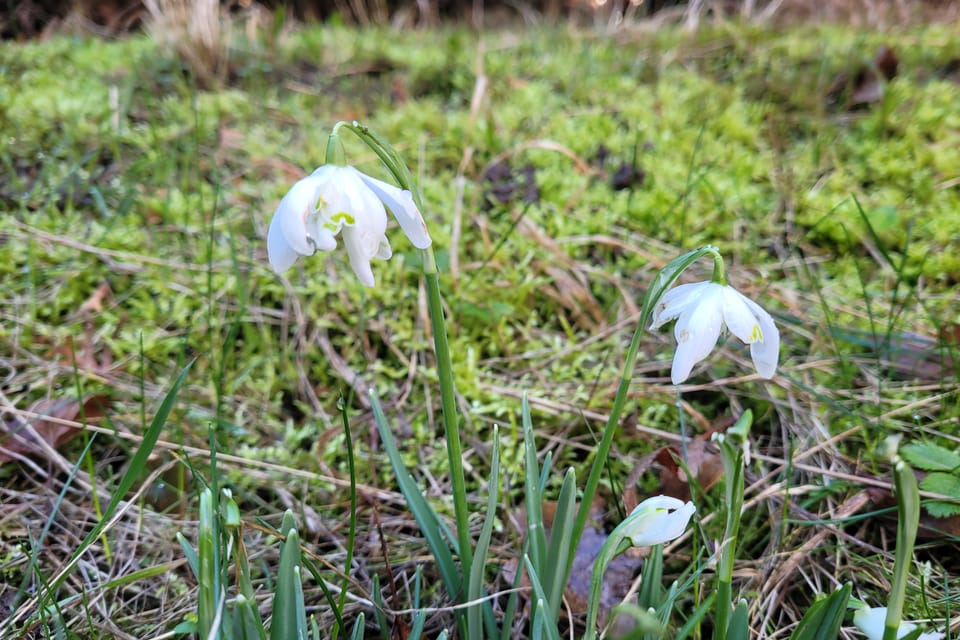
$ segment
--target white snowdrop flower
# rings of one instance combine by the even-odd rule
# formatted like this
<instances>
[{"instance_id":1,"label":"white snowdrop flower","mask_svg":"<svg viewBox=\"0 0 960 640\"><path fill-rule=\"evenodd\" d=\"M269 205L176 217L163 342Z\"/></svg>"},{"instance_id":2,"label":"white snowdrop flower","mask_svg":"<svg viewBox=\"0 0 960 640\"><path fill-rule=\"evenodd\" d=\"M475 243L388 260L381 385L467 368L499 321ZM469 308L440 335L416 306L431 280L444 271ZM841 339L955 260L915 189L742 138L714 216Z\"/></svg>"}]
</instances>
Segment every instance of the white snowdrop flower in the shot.
<instances>
[{"instance_id":1,"label":"white snowdrop flower","mask_svg":"<svg viewBox=\"0 0 960 640\"><path fill-rule=\"evenodd\" d=\"M678 344L672 365L671 376L673 384L678 385L688 378L694 365L707 357L716 344L725 325L733 335L749 345L754 365L760 376L768 379L774 377L779 355L779 332L771 316L759 306L732 287L714 282L702 282L680 285L666 292L658 302L653 314L651 331L676 318L675 334Z\"/></svg>"},{"instance_id":2,"label":"white snowdrop flower","mask_svg":"<svg viewBox=\"0 0 960 640\"><path fill-rule=\"evenodd\" d=\"M675 498L662 495L646 499L635 508L622 524L624 528L623 535L630 538L634 546L652 546L668 542L680 536L684 531L690 519L697 509L692 502L684 502Z\"/></svg>"},{"instance_id":3,"label":"white snowdrop flower","mask_svg":"<svg viewBox=\"0 0 960 640\"><path fill-rule=\"evenodd\" d=\"M385 204L397 219L402 229L415 247L425 249L432 244L422 217L410 192L373 178L349 166L324 165L295 184L280 202L269 227L267 239L269 261L274 270L279 273L291 267L299 257L312 255L316 251L333 251L337 246L336 235L341 234L354 272L365 286L372 287L375 283L370 263L372 259L390 259L392 252L385 234L387 223Z\"/></svg>"}]
</instances>

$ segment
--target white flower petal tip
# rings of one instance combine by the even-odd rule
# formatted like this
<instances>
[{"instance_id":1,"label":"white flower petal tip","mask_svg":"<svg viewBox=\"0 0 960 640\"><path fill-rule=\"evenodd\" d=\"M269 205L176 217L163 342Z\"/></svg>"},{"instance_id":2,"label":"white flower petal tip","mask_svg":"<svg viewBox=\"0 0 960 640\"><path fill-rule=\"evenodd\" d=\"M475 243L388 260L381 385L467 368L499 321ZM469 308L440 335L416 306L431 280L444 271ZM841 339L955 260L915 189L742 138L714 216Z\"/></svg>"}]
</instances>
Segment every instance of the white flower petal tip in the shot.
<instances>
[{"instance_id":1,"label":"white flower petal tip","mask_svg":"<svg viewBox=\"0 0 960 640\"><path fill-rule=\"evenodd\" d=\"M671 379L674 385L682 384L690 375L694 366L708 356L715 346L725 326L740 340L749 345L754 366L761 377L771 379L775 374L779 358L780 335L772 317L758 305L731 287L712 282L681 284L666 292L657 303L652 315L651 330L655 330L672 320L676 320L675 333L677 347L671 369Z\"/></svg>"},{"instance_id":2,"label":"white flower petal tip","mask_svg":"<svg viewBox=\"0 0 960 640\"><path fill-rule=\"evenodd\" d=\"M337 247L336 234L342 234L351 265L358 278L365 286L372 287L375 283L370 263L374 259L388 260L393 253L385 234L387 221L385 205L389 208L414 246L421 249L429 247L431 242L426 226L410 192L372 178L349 166L324 165L295 184L281 201L271 221L267 236L268 258L272 268L279 273L289 269L300 256L308 256L318 251L332 251Z\"/></svg>"},{"instance_id":3,"label":"white flower petal tip","mask_svg":"<svg viewBox=\"0 0 960 640\"><path fill-rule=\"evenodd\" d=\"M887 611L886 607L863 607L857 609L853 617L854 625L870 640L882 640L884 634ZM916 629L916 624L902 621L897 631L897 638L903 638ZM940 640L945 637L945 633L933 632L928 632L920 635L918 640Z\"/></svg>"},{"instance_id":4,"label":"white flower petal tip","mask_svg":"<svg viewBox=\"0 0 960 640\"><path fill-rule=\"evenodd\" d=\"M667 496L657 496L646 500L639 504L624 521L621 525L624 529L624 536L630 538L634 546L653 546L671 541L682 535L696 510L695 505L691 502L686 502Z\"/></svg>"}]
</instances>

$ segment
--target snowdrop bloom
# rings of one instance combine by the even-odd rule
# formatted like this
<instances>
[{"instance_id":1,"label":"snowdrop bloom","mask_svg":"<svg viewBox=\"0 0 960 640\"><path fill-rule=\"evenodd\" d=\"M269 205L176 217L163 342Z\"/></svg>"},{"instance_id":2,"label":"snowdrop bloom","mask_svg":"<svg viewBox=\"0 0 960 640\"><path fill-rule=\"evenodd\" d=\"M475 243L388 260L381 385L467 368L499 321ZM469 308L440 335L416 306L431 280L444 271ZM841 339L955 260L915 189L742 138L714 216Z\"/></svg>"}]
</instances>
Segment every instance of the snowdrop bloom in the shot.
<instances>
[{"instance_id":1,"label":"snowdrop bloom","mask_svg":"<svg viewBox=\"0 0 960 640\"><path fill-rule=\"evenodd\" d=\"M707 357L716 344L724 325L740 340L749 345L754 365L761 376L768 379L773 377L777 366L779 353L779 332L771 316L755 303L730 286L712 282L681 284L666 292L659 301L653 313L651 331L676 318L675 334L678 344L672 365L671 376L673 384L678 385L688 378L694 365Z\"/></svg>"},{"instance_id":2,"label":"snowdrop bloom","mask_svg":"<svg viewBox=\"0 0 960 640\"><path fill-rule=\"evenodd\" d=\"M854 625L870 640L882 640L884 633L887 607L863 607L857 608L853 618ZM909 622L901 622L897 632L897 637L902 638L916 629L916 625ZM931 632L921 634L917 640L940 640L946 635L942 633Z\"/></svg>"},{"instance_id":3,"label":"snowdrop bloom","mask_svg":"<svg viewBox=\"0 0 960 640\"><path fill-rule=\"evenodd\" d=\"M684 531L690 519L697 509L692 502L684 502L675 498L662 495L646 499L636 507L621 525L624 529L623 535L630 538L634 546L651 546L671 541L680 536Z\"/></svg>"},{"instance_id":4,"label":"snowdrop bloom","mask_svg":"<svg viewBox=\"0 0 960 640\"><path fill-rule=\"evenodd\" d=\"M413 245L421 249L429 248L431 241L422 217L410 192L373 178L349 166L324 165L309 176L298 181L282 199L273 217L267 235L268 255L271 266L278 274L291 267L299 257L312 255L316 251L333 251L337 245L335 237L340 232L354 272L365 286L372 287L375 283L370 263L373 258L390 259L392 252L385 234L387 219L384 204L388 207Z\"/></svg>"}]
</instances>

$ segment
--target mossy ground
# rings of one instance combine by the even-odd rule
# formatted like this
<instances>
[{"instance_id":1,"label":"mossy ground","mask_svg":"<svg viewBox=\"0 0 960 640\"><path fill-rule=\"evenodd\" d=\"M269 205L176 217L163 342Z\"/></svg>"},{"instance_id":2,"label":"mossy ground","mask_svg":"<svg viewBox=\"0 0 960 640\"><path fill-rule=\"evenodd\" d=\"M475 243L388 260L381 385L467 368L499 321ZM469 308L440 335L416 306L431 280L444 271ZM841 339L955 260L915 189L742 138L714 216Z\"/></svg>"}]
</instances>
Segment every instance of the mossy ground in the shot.
<instances>
[{"instance_id":1,"label":"mossy ground","mask_svg":"<svg viewBox=\"0 0 960 640\"><path fill-rule=\"evenodd\" d=\"M400 148L424 189L430 226L443 268L469 475L474 490L483 491L492 424L502 424L508 481L497 549L505 560L521 545L508 520L521 503L520 395L531 396L540 441L556 455L555 468L583 468L612 400L637 306L654 271L683 250L714 243L729 257L730 282L774 312L784 335L779 378L770 385L749 377L749 356L734 341L702 366L683 395L687 427L695 437L748 407L758 416L739 585L754 603L753 626L761 637L778 637L817 590L853 580L856 594L879 605L889 573L889 525L867 505L805 560L780 585L769 582L790 556L865 488L889 486L889 474L875 450L887 434L954 447L960 442L957 361L960 263L960 30L938 24L882 34L833 25L773 30L734 25L691 34L671 28L601 34L552 28L476 33L453 29L422 32L313 27L234 40L228 81L221 88L199 88L172 55L142 36L112 42L68 36L0 47L0 160L3 398L8 417L42 399L106 394L112 406L86 458L83 439L0 466L4 511L0 519L0 596L6 608L56 570L74 539L97 519L92 495L109 494L139 432L184 363L197 359L155 456L155 470L174 462L108 536L114 548L94 558L65 589L88 597L63 612L71 633L81 637L147 637L170 630L191 610L193 585L172 533L192 530L195 496L208 470L211 441L221 455L218 473L242 503L246 522L276 524L287 506L304 517L307 546L335 565L343 560L346 460L337 402L345 395L360 467L362 533L352 589L367 601L373 573L406 575L426 554L378 447L362 388L376 389L422 485L443 505L447 480L431 349L416 252L395 229L393 260L374 264L377 287L362 289L341 252L304 260L280 278L268 269L264 237L272 211L291 183L323 162L327 133L336 120L360 120ZM606 506L613 510L636 463L679 431L677 399L668 378L673 339L666 333L648 336L634 382L631 414L614 448ZM924 542L919 554L932 563L923 607L914 597L911 616L945 616L959 593L955 527ZM857 81L882 45L894 49L900 66L877 100L853 105ZM379 176L375 156L347 139L348 160ZM275 558L267 539L251 528L264 577ZM79 464L84 487L58 498L68 470ZM715 489L698 498L702 515L721 500ZM639 478L641 494L659 490L654 472ZM139 578L151 566L166 572Z\"/></svg>"}]
</instances>

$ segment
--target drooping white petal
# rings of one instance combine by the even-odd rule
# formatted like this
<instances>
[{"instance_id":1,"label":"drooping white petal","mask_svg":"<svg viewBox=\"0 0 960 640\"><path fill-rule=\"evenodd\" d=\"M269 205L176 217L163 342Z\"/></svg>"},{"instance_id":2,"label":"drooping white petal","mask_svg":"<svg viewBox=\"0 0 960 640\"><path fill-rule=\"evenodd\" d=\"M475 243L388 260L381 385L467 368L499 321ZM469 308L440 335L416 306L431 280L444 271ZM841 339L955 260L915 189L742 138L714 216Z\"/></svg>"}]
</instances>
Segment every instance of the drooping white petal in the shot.
<instances>
[{"instance_id":1,"label":"drooping white petal","mask_svg":"<svg viewBox=\"0 0 960 640\"><path fill-rule=\"evenodd\" d=\"M397 220L405 234L414 246L420 249L425 249L431 246L432 241L421 213L414 202L411 192L379 180L367 175L360 173L360 177L364 182L390 210Z\"/></svg>"},{"instance_id":2,"label":"drooping white petal","mask_svg":"<svg viewBox=\"0 0 960 640\"><path fill-rule=\"evenodd\" d=\"M700 282L679 285L669 290L662 295L656 306L652 315L651 330L655 330L667 322L677 318L692 306L698 304L703 293L711 287L720 286L710 282Z\"/></svg>"},{"instance_id":3,"label":"drooping white petal","mask_svg":"<svg viewBox=\"0 0 960 640\"><path fill-rule=\"evenodd\" d=\"M652 546L670 541L680 536L683 532L696 509L692 502L685 503L678 499L667 496L658 496L644 501L635 508L624 522L625 526L624 535L630 538L634 546Z\"/></svg>"},{"instance_id":4,"label":"drooping white petal","mask_svg":"<svg viewBox=\"0 0 960 640\"><path fill-rule=\"evenodd\" d=\"M295 263L299 255L290 245L286 240L280 228L279 217L275 216L268 229L267 240L268 258L271 266L277 274L287 270Z\"/></svg>"},{"instance_id":5,"label":"drooping white petal","mask_svg":"<svg viewBox=\"0 0 960 640\"><path fill-rule=\"evenodd\" d=\"M313 255L314 249L308 240L307 218L314 209L319 185L311 175L294 184L281 201L277 208L270 226L276 225L278 230L283 236L290 248L301 255Z\"/></svg>"},{"instance_id":6,"label":"drooping white petal","mask_svg":"<svg viewBox=\"0 0 960 640\"><path fill-rule=\"evenodd\" d=\"M762 340L751 343L751 357L759 375L767 380L774 377L778 363L780 346L780 336L779 331L772 317L763 309L749 298L744 298L745 303L755 315L762 335Z\"/></svg>"},{"instance_id":7,"label":"drooping white petal","mask_svg":"<svg viewBox=\"0 0 960 640\"><path fill-rule=\"evenodd\" d=\"M675 335L678 343L671 370L672 384L679 385L688 378L694 365L707 357L718 341L722 326L722 290L711 288L705 290L697 303L688 306L675 324Z\"/></svg>"},{"instance_id":8,"label":"drooping white petal","mask_svg":"<svg viewBox=\"0 0 960 640\"><path fill-rule=\"evenodd\" d=\"M371 260L381 254L386 239L382 231L378 234L375 228L357 226L350 226L344 228L342 233L352 268L360 281L367 287L374 287L375 281L370 264Z\"/></svg>"},{"instance_id":9,"label":"drooping white petal","mask_svg":"<svg viewBox=\"0 0 960 640\"><path fill-rule=\"evenodd\" d=\"M333 231L323 226L319 215L309 215L306 226L308 235L308 242L311 242L316 250L327 252L335 250L337 246L337 242Z\"/></svg>"},{"instance_id":10,"label":"drooping white petal","mask_svg":"<svg viewBox=\"0 0 960 640\"><path fill-rule=\"evenodd\" d=\"M723 319L730 332L744 343L751 344L763 338L759 324L753 309L747 305L748 299L735 289L725 285L722 289L723 301Z\"/></svg>"}]
</instances>

